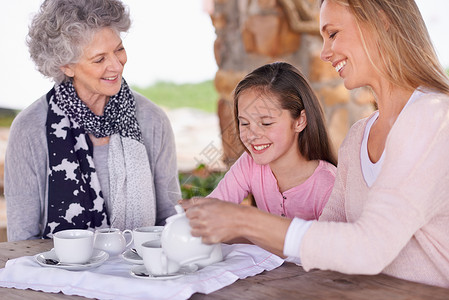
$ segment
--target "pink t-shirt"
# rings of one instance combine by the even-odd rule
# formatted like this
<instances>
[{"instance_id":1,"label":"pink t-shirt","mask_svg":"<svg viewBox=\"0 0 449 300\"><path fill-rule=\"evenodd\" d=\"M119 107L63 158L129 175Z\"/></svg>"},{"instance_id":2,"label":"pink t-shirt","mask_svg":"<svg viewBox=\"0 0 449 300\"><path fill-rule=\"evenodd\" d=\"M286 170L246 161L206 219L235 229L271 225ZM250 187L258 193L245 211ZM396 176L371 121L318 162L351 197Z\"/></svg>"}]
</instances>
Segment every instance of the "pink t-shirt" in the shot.
<instances>
[{"instance_id":1,"label":"pink t-shirt","mask_svg":"<svg viewBox=\"0 0 449 300\"><path fill-rule=\"evenodd\" d=\"M262 210L273 214L290 218L298 217L307 220L316 220L321 215L322 211L328 200L333 187L336 173L336 167L325 161L320 161L318 166L312 175L304 182L282 193L279 190L276 179L269 166L256 164L250 155L245 152L235 163L225 175L214 190L208 197L214 198L235 203L240 203L249 193L253 194L258 208Z\"/></svg>"}]
</instances>

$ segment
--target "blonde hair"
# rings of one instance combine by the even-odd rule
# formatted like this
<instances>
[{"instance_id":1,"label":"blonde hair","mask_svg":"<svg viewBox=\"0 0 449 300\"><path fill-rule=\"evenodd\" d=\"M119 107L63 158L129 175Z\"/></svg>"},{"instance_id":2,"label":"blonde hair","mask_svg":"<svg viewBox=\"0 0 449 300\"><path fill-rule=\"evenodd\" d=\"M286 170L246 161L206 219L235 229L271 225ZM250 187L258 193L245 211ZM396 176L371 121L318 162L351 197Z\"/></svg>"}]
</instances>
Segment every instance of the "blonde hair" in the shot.
<instances>
[{"instance_id":1,"label":"blonde hair","mask_svg":"<svg viewBox=\"0 0 449 300\"><path fill-rule=\"evenodd\" d=\"M449 94L449 79L438 59L422 16L414 0L327 0L333 1L348 8L354 16L358 25L369 30L370 34L373 34L378 53L381 60L381 67L379 71L394 84L407 89L415 89L419 87L425 87ZM366 45L365 38L362 33L362 39Z\"/></svg>"}]
</instances>

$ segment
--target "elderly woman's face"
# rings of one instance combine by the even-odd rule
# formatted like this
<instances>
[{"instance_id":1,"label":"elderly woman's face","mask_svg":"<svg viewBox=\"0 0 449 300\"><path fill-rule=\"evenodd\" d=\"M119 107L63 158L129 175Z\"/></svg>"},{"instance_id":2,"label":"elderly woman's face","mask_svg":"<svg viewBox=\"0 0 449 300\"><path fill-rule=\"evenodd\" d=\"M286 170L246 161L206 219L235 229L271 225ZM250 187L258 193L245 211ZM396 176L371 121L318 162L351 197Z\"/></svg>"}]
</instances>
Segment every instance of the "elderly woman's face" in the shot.
<instances>
[{"instance_id":1,"label":"elderly woman's face","mask_svg":"<svg viewBox=\"0 0 449 300\"><path fill-rule=\"evenodd\" d=\"M120 37L116 32L109 28L103 28L94 34L91 42L83 49L83 53L80 58L78 63L63 67L63 70L66 75L73 78L73 84L81 100L86 101L93 100L114 95L120 90L123 70L124 66L127 61L127 56Z\"/></svg>"}]
</instances>

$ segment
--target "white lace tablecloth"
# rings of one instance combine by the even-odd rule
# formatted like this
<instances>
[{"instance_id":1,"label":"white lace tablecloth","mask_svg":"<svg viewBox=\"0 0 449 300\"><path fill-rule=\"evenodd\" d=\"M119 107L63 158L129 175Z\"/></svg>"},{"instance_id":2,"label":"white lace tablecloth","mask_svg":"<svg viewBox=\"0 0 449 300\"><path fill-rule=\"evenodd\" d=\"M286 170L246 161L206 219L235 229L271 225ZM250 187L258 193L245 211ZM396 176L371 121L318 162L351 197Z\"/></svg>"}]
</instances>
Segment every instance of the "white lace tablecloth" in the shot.
<instances>
[{"instance_id":1,"label":"white lace tablecloth","mask_svg":"<svg viewBox=\"0 0 449 300\"><path fill-rule=\"evenodd\" d=\"M61 292L68 295L77 295L90 298L105 299L187 299L196 292L207 294L213 292L231 284L237 280L256 275L265 270L269 271L278 267L285 261L281 258L253 245L246 245L242 244L228 245L223 244L222 248L224 259L223 261L206 267L195 272L176 279L160 281L136 278L130 275L130 269L135 266L125 261L119 256L112 257L99 267L83 271L70 271L58 268L42 267L35 260L33 256L27 256L7 261L5 268L0 269L0 287L23 289L29 289L46 292L56 293Z\"/></svg>"}]
</instances>

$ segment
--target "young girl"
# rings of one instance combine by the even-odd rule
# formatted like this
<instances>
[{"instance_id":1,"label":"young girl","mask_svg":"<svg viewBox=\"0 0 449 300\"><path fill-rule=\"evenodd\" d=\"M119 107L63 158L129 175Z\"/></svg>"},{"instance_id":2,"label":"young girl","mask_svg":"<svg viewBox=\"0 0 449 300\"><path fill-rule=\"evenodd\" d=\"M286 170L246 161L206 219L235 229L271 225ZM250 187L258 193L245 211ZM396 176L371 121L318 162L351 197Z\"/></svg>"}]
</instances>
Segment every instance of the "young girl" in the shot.
<instances>
[{"instance_id":1,"label":"young girl","mask_svg":"<svg viewBox=\"0 0 449 300\"><path fill-rule=\"evenodd\" d=\"M248 74L237 86L234 93L235 119L241 141L246 151L229 170L209 197L216 198L240 204L249 193L253 194L258 208L270 213L289 218L299 217L307 220L318 219L330 195L335 179L336 161L332 153L320 104L306 80L296 68L286 63L273 63L261 67Z\"/></svg>"}]
</instances>

